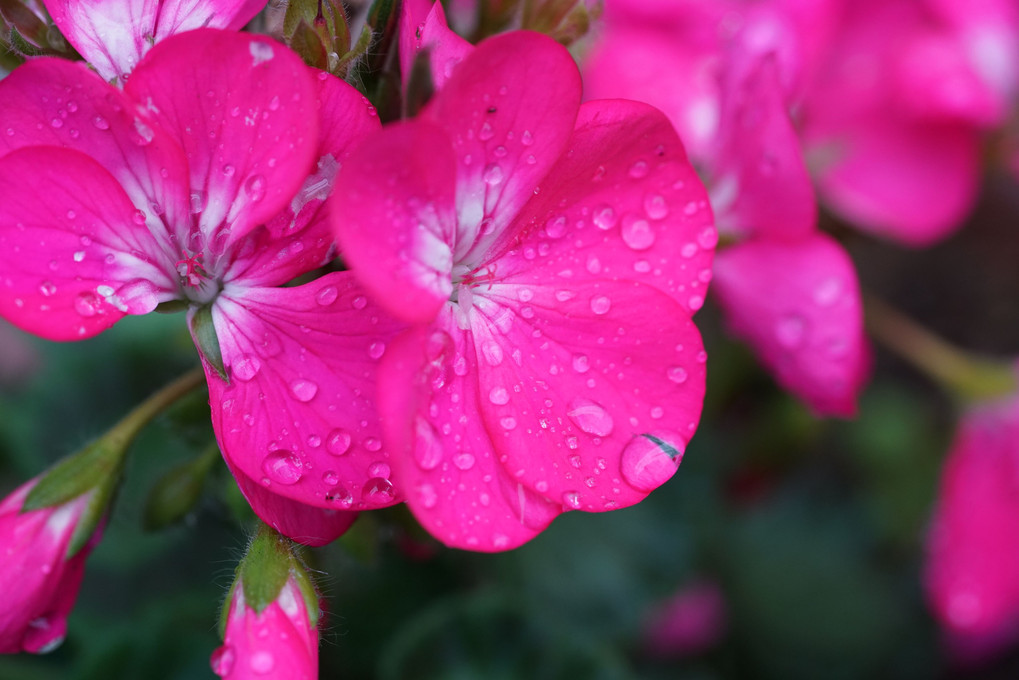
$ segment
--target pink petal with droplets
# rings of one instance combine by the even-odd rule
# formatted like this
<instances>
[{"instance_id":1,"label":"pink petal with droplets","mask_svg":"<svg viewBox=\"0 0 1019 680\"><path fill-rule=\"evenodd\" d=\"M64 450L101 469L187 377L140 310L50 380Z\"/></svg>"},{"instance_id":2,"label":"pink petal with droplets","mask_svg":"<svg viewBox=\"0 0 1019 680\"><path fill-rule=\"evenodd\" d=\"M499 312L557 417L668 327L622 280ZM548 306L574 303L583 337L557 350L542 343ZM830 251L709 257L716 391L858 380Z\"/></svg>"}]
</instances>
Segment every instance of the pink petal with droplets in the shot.
<instances>
[{"instance_id":1,"label":"pink petal with droplets","mask_svg":"<svg viewBox=\"0 0 1019 680\"><path fill-rule=\"evenodd\" d=\"M259 518L278 532L301 544L312 546L326 545L345 533L357 517L357 512L347 512L308 505L274 493L249 477L227 462L243 495Z\"/></svg>"},{"instance_id":2,"label":"pink petal with droplets","mask_svg":"<svg viewBox=\"0 0 1019 680\"><path fill-rule=\"evenodd\" d=\"M213 306L213 318L230 384L219 378L214 369L206 365L213 421L224 457L242 473L275 493L306 504L339 510L353 510L391 505L401 499L388 480L389 454L383 447L375 402L375 370L393 336L401 327L368 301L349 273L333 273L299 287L236 289L228 285Z\"/></svg>"},{"instance_id":3,"label":"pink petal with droplets","mask_svg":"<svg viewBox=\"0 0 1019 680\"><path fill-rule=\"evenodd\" d=\"M52 340L74 340L92 336L114 324L124 313L137 314L151 312L158 303L175 298L178 291L168 244L157 239L136 216L136 211L121 186L98 163L77 151L46 146L20 149L0 158L0 274L0 314L25 330Z\"/></svg>"},{"instance_id":4,"label":"pink petal with droplets","mask_svg":"<svg viewBox=\"0 0 1019 680\"><path fill-rule=\"evenodd\" d=\"M411 122L389 126L373 136L350 156L339 176L330 206L338 239L346 260L364 286L387 311L408 322L430 321L452 293L451 273L454 263L452 249L456 242L455 202L456 162L449 140L443 130L426 122Z\"/></svg>"},{"instance_id":5,"label":"pink petal with droplets","mask_svg":"<svg viewBox=\"0 0 1019 680\"><path fill-rule=\"evenodd\" d=\"M318 129L317 96L313 74L291 50L263 36L204 29L173 36L155 46L133 73L124 92L151 111L154 119L180 141L188 157L191 190L203 243L191 249L218 253L287 206L314 167ZM187 224L178 226L178 238L184 243L191 243ZM213 62L218 68L207 68Z\"/></svg>"},{"instance_id":6,"label":"pink petal with droplets","mask_svg":"<svg viewBox=\"0 0 1019 680\"><path fill-rule=\"evenodd\" d=\"M716 154L711 167L713 208L720 227L740 234L765 236L771 238L792 239L805 237L815 229L816 207L813 187L804 162L800 145L789 116L774 56L767 54L762 57L750 57L747 64L735 67L723 89L723 114Z\"/></svg>"},{"instance_id":7,"label":"pink petal with droplets","mask_svg":"<svg viewBox=\"0 0 1019 680\"><path fill-rule=\"evenodd\" d=\"M458 329L451 306L445 307L431 327L418 327L399 337L388 350L379 372L379 405L388 444L393 448L393 477L406 496L406 502L419 521L431 534L448 546L486 552L509 550L537 536L562 510L561 503L549 501L515 479L498 461L487 424L479 417L481 399L478 383L479 357L469 335Z\"/></svg>"},{"instance_id":8,"label":"pink petal with droplets","mask_svg":"<svg viewBox=\"0 0 1019 680\"><path fill-rule=\"evenodd\" d=\"M717 237L706 191L686 157L676 133L661 113L642 103L615 100L585 103L581 108L576 130L569 143L569 150L541 184L540 190L517 221L520 226L512 233L520 242L498 260L495 272L500 278L521 271L541 272L547 281L559 281L565 289L584 281L614 278L647 283L673 296L687 311L696 311L703 303L711 273L711 263Z\"/></svg>"},{"instance_id":9,"label":"pink petal with droplets","mask_svg":"<svg viewBox=\"0 0 1019 680\"><path fill-rule=\"evenodd\" d=\"M40 145L69 147L87 154L105 168L122 186L137 209L143 212L150 229L156 234L168 234L167 225L186 223L190 219L186 161L179 145L156 124L145 110L140 110L119 90L103 82L81 64L50 58L38 58L16 69L0 83L0 155L21 147Z\"/></svg>"},{"instance_id":10,"label":"pink petal with droplets","mask_svg":"<svg viewBox=\"0 0 1019 680\"><path fill-rule=\"evenodd\" d=\"M949 632L968 638L971 645L985 638L1000 643L1014 641L1016 625L1019 621L1019 553L1013 548L1019 532L1019 445L1019 402L1012 396L1003 401L978 405L964 415L944 468L938 501L927 543L925 583L929 600L936 616Z\"/></svg>"},{"instance_id":11,"label":"pink petal with droplets","mask_svg":"<svg viewBox=\"0 0 1019 680\"><path fill-rule=\"evenodd\" d=\"M733 332L748 342L779 384L801 398L818 414L848 417L855 413L857 396L866 379L867 355L863 331L862 307L857 277L851 261L841 246L829 237L818 234L802 241L786 243L752 240L727 249L719 254L716 262L714 290Z\"/></svg>"},{"instance_id":12,"label":"pink petal with droplets","mask_svg":"<svg viewBox=\"0 0 1019 680\"><path fill-rule=\"evenodd\" d=\"M457 228L454 261L479 260L501 236L565 149L575 123L581 92L580 74L568 51L549 37L520 30L486 39L463 61L423 115L447 131L458 163L456 181Z\"/></svg>"},{"instance_id":13,"label":"pink petal with droplets","mask_svg":"<svg viewBox=\"0 0 1019 680\"><path fill-rule=\"evenodd\" d=\"M428 0L409 0L403 4L400 28L400 63L403 86L407 87L414 58L421 51L427 48L431 70L432 82L436 90L441 90L459 63L475 48L449 28L441 2L432 3Z\"/></svg>"},{"instance_id":14,"label":"pink petal with droplets","mask_svg":"<svg viewBox=\"0 0 1019 680\"><path fill-rule=\"evenodd\" d=\"M105 0L98 2L75 0L42 0L63 35L94 68L103 79L109 81L126 81L131 71L152 45L176 33L204 27L240 29L264 7L265 3L259 0L183 0L159 1Z\"/></svg>"},{"instance_id":15,"label":"pink petal with droplets","mask_svg":"<svg viewBox=\"0 0 1019 680\"><path fill-rule=\"evenodd\" d=\"M521 276L475 290L472 313L467 315L478 361L479 412L506 472L530 489L569 509L599 512L635 504L673 475L698 422L704 395L704 353L698 331L680 307L663 293L638 283L607 280L564 287L550 285L540 276Z\"/></svg>"}]
</instances>

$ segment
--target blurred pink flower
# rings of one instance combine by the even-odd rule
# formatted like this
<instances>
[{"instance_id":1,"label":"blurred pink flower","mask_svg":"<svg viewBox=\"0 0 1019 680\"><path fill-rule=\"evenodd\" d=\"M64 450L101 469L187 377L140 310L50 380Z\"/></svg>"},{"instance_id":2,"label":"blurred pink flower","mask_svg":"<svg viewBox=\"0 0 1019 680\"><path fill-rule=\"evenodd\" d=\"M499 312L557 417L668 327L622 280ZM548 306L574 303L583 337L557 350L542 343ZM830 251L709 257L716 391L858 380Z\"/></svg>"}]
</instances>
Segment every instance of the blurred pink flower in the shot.
<instances>
[{"instance_id":1,"label":"blurred pink flower","mask_svg":"<svg viewBox=\"0 0 1019 680\"><path fill-rule=\"evenodd\" d=\"M97 530L81 550L68 557L68 547L81 519L94 494L90 492L60 505L22 512L25 500L38 480L34 479L22 485L0 503L0 585L0 653L15 653L19 652L44 653L55 649L65 638L68 617L78 593L88 555L100 539L101 531Z\"/></svg>"},{"instance_id":2,"label":"blurred pink flower","mask_svg":"<svg viewBox=\"0 0 1019 680\"><path fill-rule=\"evenodd\" d=\"M227 606L224 644L212 653L211 664L214 672L226 680L252 680L270 677L276 680L313 680L318 678L318 632L313 621L319 613L310 613L302 592L294 577L290 576L274 600L260 611L256 611L245 599L243 583L238 581L232 591L232 598Z\"/></svg>"},{"instance_id":3,"label":"blurred pink flower","mask_svg":"<svg viewBox=\"0 0 1019 680\"><path fill-rule=\"evenodd\" d=\"M388 505L398 501L382 469L385 459L374 402L374 367L396 325L368 302L349 273L333 273L301 286L281 286L331 260L336 251L323 207L338 165L361 137L379 126L373 110L354 89L335 78L308 69L295 54L267 38L207 28L170 37L147 52L122 92L80 65L57 59L33 59L0 83L0 263L3 271L0 313L24 329L55 341L95 336L127 314L149 313L162 303L183 302L207 371L213 422L220 445L235 474L300 503L325 508L332 532L344 523L332 511Z\"/></svg>"},{"instance_id":4,"label":"blurred pink flower","mask_svg":"<svg viewBox=\"0 0 1019 680\"><path fill-rule=\"evenodd\" d=\"M943 626L955 651L965 658L986 656L1019 639L1019 471L1019 398L1013 396L1000 401L973 406L964 414L944 467L938 499L928 538L925 580L929 602L936 616Z\"/></svg>"},{"instance_id":5,"label":"blurred pink flower","mask_svg":"<svg viewBox=\"0 0 1019 680\"><path fill-rule=\"evenodd\" d=\"M712 581L705 580L688 584L657 607L650 615L644 627L645 631L644 646L650 654L663 658L679 658L693 656L706 652L718 644L724 635L727 627L726 603L724 595L719 586Z\"/></svg>"},{"instance_id":6,"label":"blurred pink flower","mask_svg":"<svg viewBox=\"0 0 1019 680\"><path fill-rule=\"evenodd\" d=\"M532 538L563 510L605 511L634 504L672 476L698 421L704 392L704 351L690 316L703 302L716 235L705 195L667 119L647 105L624 101L580 103L580 76L568 52L548 37L518 31L484 41L462 61L419 119L385 128L356 150L341 171L332 200L336 231L349 266L384 309L415 326L392 342L380 367L379 406L388 443L393 447L393 473L417 519L435 536L450 546L489 551L510 549Z\"/></svg>"}]
</instances>

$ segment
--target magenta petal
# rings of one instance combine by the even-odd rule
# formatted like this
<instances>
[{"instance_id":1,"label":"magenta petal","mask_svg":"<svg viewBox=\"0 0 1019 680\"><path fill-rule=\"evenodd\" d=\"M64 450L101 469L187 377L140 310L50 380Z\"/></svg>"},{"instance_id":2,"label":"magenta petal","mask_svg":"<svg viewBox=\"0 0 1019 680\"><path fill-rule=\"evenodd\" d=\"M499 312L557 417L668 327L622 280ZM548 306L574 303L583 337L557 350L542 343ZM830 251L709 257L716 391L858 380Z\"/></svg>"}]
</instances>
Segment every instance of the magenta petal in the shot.
<instances>
[{"instance_id":1,"label":"magenta petal","mask_svg":"<svg viewBox=\"0 0 1019 680\"><path fill-rule=\"evenodd\" d=\"M388 481L389 453L382 448L381 433L375 406L375 370L387 344L400 327L367 301L349 273L334 273L299 287L236 289L228 285L213 306L213 317L230 383L225 383L210 366L206 366L214 426L225 458L242 473L274 493L311 505L346 510L389 505L400 500ZM380 479L390 486L378 492Z\"/></svg>"},{"instance_id":2,"label":"magenta petal","mask_svg":"<svg viewBox=\"0 0 1019 680\"><path fill-rule=\"evenodd\" d=\"M823 415L850 416L855 413L857 396L866 379L867 360L859 286L853 264L841 246L829 237L819 234L799 242L785 243L752 240L725 250L719 254L716 264L714 289L733 332L748 342L779 383L805 401L816 412Z\"/></svg>"},{"instance_id":3,"label":"magenta petal","mask_svg":"<svg viewBox=\"0 0 1019 680\"><path fill-rule=\"evenodd\" d=\"M203 28L174 36L155 46L134 72L124 91L153 114L157 121L180 140L189 160L193 208L200 208L199 229L216 250L239 240L258 224L268 221L290 202L314 165L318 129L317 94L311 72L291 50L265 37Z\"/></svg>"},{"instance_id":4,"label":"magenta petal","mask_svg":"<svg viewBox=\"0 0 1019 680\"><path fill-rule=\"evenodd\" d=\"M423 121L388 126L352 153L340 174L330 205L337 236L346 260L364 286L387 311L408 322L422 322L431 320L453 291L451 278L456 221L454 211L455 161L449 140L441 129Z\"/></svg>"},{"instance_id":5,"label":"magenta petal","mask_svg":"<svg viewBox=\"0 0 1019 680\"><path fill-rule=\"evenodd\" d=\"M474 49L472 45L450 29L441 3L428 0L409 0L403 3L400 30L400 62L402 83L406 89L410 75L410 71L416 54L424 49L428 50L432 81L436 90L441 90L457 65Z\"/></svg>"},{"instance_id":6,"label":"magenta petal","mask_svg":"<svg viewBox=\"0 0 1019 680\"><path fill-rule=\"evenodd\" d=\"M548 501L515 479L500 463L487 426L479 416L478 358L468 336L458 329L450 306L445 308L431 328L419 327L403 334L390 347L379 371L379 403L387 442L392 448L394 478L419 522L434 536L450 547L489 552L512 549L537 536L562 510L561 504Z\"/></svg>"},{"instance_id":7,"label":"magenta petal","mask_svg":"<svg viewBox=\"0 0 1019 680\"><path fill-rule=\"evenodd\" d=\"M633 282L600 281L560 288L524 278L502 282L474 298L471 331L478 356L479 410L506 471L529 488L567 508L597 512L633 505L672 476L697 425L704 395L705 356L698 332L681 307L659 291Z\"/></svg>"},{"instance_id":8,"label":"magenta petal","mask_svg":"<svg viewBox=\"0 0 1019 680\"><path fill-rule=\"evenodd\" d=\"M232 472L244 497L261 520L280 533L301 544L312 546L326 545L345 533L357 517L357 512L348 512L308 505L271 492L238 470L234 466L230 466Z\"/></svg>"},{"instance_id":9,"label":"magenta petal","mask_svg":"<svg viewBox=\"0 0 1019 680\"><path fill-rule=\"evenodd\" d=\"M1019 551L1014 550L1019 531L1019 496L1015 493L1019 472L1019 405L1013 396L999 403L985 404L970 410L961 422L943 472L938 501L928 540L925 581L929 599L936 615L950 632L972 638L972 642L1014 639L1015 626L1019 620Z\"/></svg>"},{"instance_id":10,"label":"magenta petal","mask_svg":"<svg viewBox=\"0 0 1019 680\"><path fill-rule=\"evenodd\" d=\"M616 100L589 102L581 107L576 131L570 141L570 150L552 170L518 222L537 231L497 262L499 276L529 270L571 287L579 281L613 278L635 280L652 285L674 297L689 313L701 308L711 276L712 258L717 239L707 195L672 127L659 111L638 102Z\"/></svg>"},{"instance_id":11,"label":"magenta petal","mask_svg":"<svg viewBox=\"0 0 1019 680\"><path fill-rule=\"evenodd\" d=\"M964 124L933 123L896 119L877 114L835 124L814 120L806 133L807 155L813 157L817 184L823 200L859 228L914 246L929 245L947 236L959 227L976 200L980 173L980 145L978 131Z\"/></svg>"},{"instance_id":12,"label":"magenta petal","mask_svg":"<svg viewBox=\"0 0 1019 680\"><path fill-rule=\"evenodd\" d=\"M152 311L158 303L176 297L178 285L170 273L174 269L164 250L169 245L158 241L136 216L136 210L119 184L98 163L77 151L52 147L27 147L0 157L0 280L4 291L0 298L0 314L23 329L52 340L69 340L90 337L113 325L125 313L137 314Z\"/></svg>"},{"instance_id":13,"label":"magenta petal","mask_svg":"<svg viewBox=\"0 0 1019 680\"><path fill-rule=\"evenodd\" d=\"M42 0L62 33L75 48L96 70L104 80L111 81L118 79L126 81L131 71L152 44L173 34L202 27L239 29L258 13L266 3L258 0L176 0L164 1L104 0L100 2L88 2L80 0Z\"/></svg>"},{"instance_id":14,"label":"magenta petal","mask_svg":"<svg viewBox=\"0 0 1019 680\"><path fill-rule=\"evenodd\" d=\"M136 207L143 211L153 232L166 232L166 224L186 223L190 219L185 158L178 144L151 120L147 112L139 110L122 92L103 82L81 64L53 58L38 58L16 69L0 83L0 154L22 147L40 145L69 147L87 154L105 168L122 186Z\"/></svg>"},{"instance_id":15,"label":"magenta petal","mask_svg":"<svg viewBox=\"0 0 1019 680\"><path fill-rule=\"evenodd\" d=\"M745 73L732 73L723 94L723 112L719 143L712 167L712 194L713 206L719 225L743 234L766 236L770 238L803 238L815 229L816 207L812 184L804 162L800 144L789 117L774 55L753 58Z\"/></svg>"},{"instance_id":16,"label":"magenta petal","mask_svg":"<svg viewBox=\"0 0 1019 680\"><path fill-rule=\"evenodd\" d=\"M425 115L448 132L458 162L456 199L458 228L454 252L454 261L475 260L487 251L493 242L506 235L506 229L565 149L575 123L581 92L580 74L568 51L549 37L518 30L485 40L459 65L443 90L434 98Z\"/></svg>"}]
</instances>

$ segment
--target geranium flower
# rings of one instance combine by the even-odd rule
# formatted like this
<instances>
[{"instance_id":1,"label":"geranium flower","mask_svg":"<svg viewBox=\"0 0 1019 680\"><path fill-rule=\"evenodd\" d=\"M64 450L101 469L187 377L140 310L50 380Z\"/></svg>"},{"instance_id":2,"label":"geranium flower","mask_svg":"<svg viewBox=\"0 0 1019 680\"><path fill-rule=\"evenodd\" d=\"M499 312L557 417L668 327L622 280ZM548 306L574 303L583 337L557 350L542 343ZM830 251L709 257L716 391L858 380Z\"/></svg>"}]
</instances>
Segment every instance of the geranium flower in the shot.
<instances>
[{"instance_id":1,"label":"geranium flower","mask_svg":"<svg viewBox=\"0 0 1019 680\"><path fill-rule=\"evenodd\" d=\"M142 58L123 92L107 84L82 65L54 59L31 60L0 83L0 289L0 314L26 330L55 341L92 337L128 314L147 314L161 304L184 303L208 376L213 422L221 448L235 474L275 494L318 507L348 509L386 505L398 500L382 470L386 460L374 405L374 367L396 325L372 307L349 273L334 273L296 287L280 286L326 263L335 251L322 206L337 168L358 138L379 125L372 109L356 91L333 77L312 72L291 51L265 38L205 28L166 39ZM349 524L349 519L330 512L298 538L315 543L329 540Z\"/></svg>"},{"instance_id":2,"label":"geranium flower","mask_svg":"<svg viewBox=\"0 0 1019 680\"><path fill-rule=\"evenodd\" d=\"M67 621L80 587L86 559L99 540L101 530L86 539L83 547L69 554L69 547L94 493L89 492L62 504L27 511L23 511L24 502L39 479L33 479L17 489L0 503L0 552L5 556L0 562L0 581L5 585L0 591L0 654L21 652L44 653L58 647L66 635Z\"/></svg>"},{"instance_id":3,"label":"geranium flower","mask_svg":"<svg viewBox=\"0 0 1019 680\"><path fill-rule=\"evenodd\" d=\"M392 448L393 476L422 525L447 545L485 551L509 549L532 538L563 510L603 511L632 505L672 476L697 425L704 392L704 351L690 315L703 304L716 237L706 196L670 124L656 109L631 101L580 103L581 78L568 52L549 38L518 31L484 41L461 62L419 119L390 126L360 145L341 170L332 201L334 222L347 263L382 307L414 326L391 343L380 367L379 405L387 442Z\"/></svg>"},{"instance_id":4,"label":"geranium flower","mask_svg":"<svg viewBox=\"0 0 1019 680\"><path fill-rule=\"evenodd\" d=\"M99 2L76 0L42 0L61 32L102 78L115 84L125 83L134 67L154 44L172 35L199 28L241 29L266 5L265 0L175 0L155 2L151 0L103 0Z\"/></svg>"}]
</instances>

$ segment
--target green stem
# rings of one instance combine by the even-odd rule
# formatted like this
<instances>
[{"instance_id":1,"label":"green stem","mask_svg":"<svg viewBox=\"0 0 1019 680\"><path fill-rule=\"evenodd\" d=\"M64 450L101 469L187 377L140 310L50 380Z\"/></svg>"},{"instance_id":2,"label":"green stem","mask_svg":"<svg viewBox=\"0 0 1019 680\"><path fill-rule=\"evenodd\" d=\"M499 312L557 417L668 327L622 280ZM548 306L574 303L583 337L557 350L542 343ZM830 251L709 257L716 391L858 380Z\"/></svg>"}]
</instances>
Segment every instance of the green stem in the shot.
<instances>
[{"instance_id":1,"label":"green stem","mask_svg":"<svg viewBox=\"0 0 1019 680\"><path fill-rule=\"evenodd\" d=\"M125 450L142 429L158 415L174 403L204 383L204 371L198 367L179 377L153 394L134 409L101 438L113 446L120 446Z\"/></svg>"},{"instance_id":2,"label":"green stem","mask_svg":"<svg viewBox=\"0 0 1019 680\"><path fill-rule=\"evenodd\" d=\"M950 344L874 296L865 294L865 318L867 329L875 339L954 395L966 400L977 400L997 398L1019 390L1019 381L1012 363L973 355Z\"/></svg>"}]
</instances>

